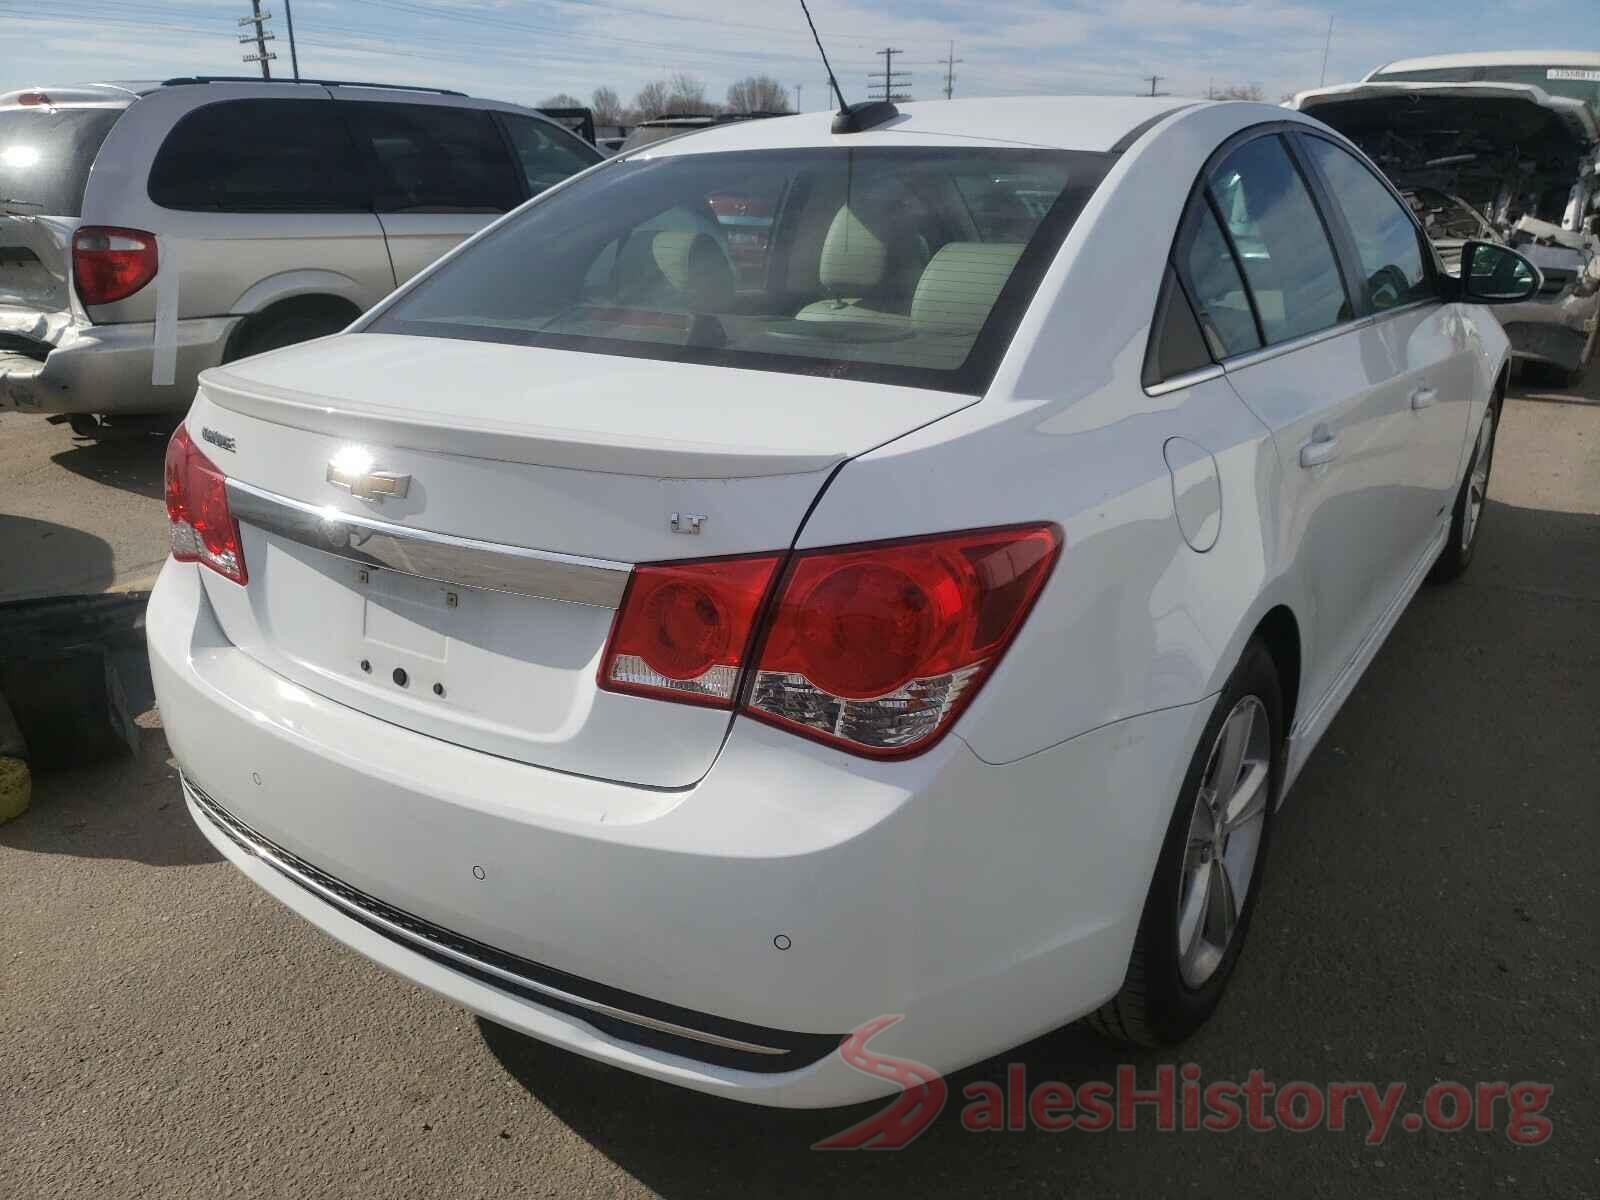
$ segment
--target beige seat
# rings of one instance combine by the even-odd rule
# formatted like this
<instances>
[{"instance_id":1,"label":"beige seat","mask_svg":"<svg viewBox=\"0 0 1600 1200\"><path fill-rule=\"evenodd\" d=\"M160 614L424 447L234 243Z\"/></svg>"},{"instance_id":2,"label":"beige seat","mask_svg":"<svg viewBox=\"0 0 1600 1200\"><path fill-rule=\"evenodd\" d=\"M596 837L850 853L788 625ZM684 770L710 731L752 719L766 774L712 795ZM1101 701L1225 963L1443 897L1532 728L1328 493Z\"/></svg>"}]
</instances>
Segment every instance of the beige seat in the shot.
<instances>
[{"instance_id":1,"label":"beige seat","mask_svg":"<svg viewBox=\"0 0 1600 1200\"><path fill-rule=\"evenodd\" d=\"M835 298L809 304L795 315L802 320L832 320L905 322L907 301L926 261L926 251L916 234L893 229L889 213L880 218L867 215L867 205L846 205L840 207L831 223L822 246L818 266L819 284Z\"/></svg>"},{"instance_id":2,"label":"beige seat","mask_svg":"<svg viewBox=\"0 0 1600 1200\"><path fill-rule=\"evenodd\" d=\"M911 305L911 323L918 333L975 336L988 317L1025 247L1018 243L953 242L941 247L921 275Z\"/></svg>"},{"instance_id":3,"label":"beige seat","mask_svg":"<svg viewBox=\"0 0 1600 1200\"><path fill-rule=\"evenodd\" d=\"M618 297L626 303L660 307L685 307L697 313L724 313L734 305L736 287L733 269L720 245L708 233L670 230L627 239L618 260Z\"/></svg>"}]
</instances>

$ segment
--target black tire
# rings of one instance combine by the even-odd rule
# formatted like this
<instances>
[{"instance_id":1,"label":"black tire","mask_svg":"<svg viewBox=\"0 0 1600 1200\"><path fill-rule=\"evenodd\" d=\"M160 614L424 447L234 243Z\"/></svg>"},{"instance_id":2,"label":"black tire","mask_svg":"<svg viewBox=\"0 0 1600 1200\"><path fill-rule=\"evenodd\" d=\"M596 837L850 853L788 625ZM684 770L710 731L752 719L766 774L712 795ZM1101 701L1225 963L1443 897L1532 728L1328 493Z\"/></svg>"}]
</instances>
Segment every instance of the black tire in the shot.
<instances>
[{"instance_id":1,"label":"black tire","mask_svg":"<svg viewBox=\"0 0 1600 1200\"><path fill-rule=\"evenodd\" d=\"M1274 810L1282 782L1284 749L1283 706L1277 669L1263 641L1252 639L1218 700L1189 766L1160 852L1123 985L1113 998L1084 1020L1090 1028L1113 1043L1168 1047L1184 1040L1213 1016L1240 955L1257 900L1274 822ZM1195 988L1185 982L1180 964L1178 922L1184 863L1197 796L1211 761L1212 752L1226 719L1241 702L1252 696L1260 701L1268 719L1269 773L1266 809L1248 889L1225 952L1206 982Z\"/></svg>"},{"instance_id":2,"label":"black tire","mask_svg":"<svg viewBox=\"0 0 1600 1200\"><path fill-rule=\"evenodd\" d=\"M1446 546L1427 577L1428 583L1439 584L1451 582L1465 572L1472 560L1481 537L1483 519L1487 512L1486 496L1497 438L1501 404L1497 401L1489 406L1484 419L1490 425L1486 442L1481 428L1452 510L1450 529ZM1469 532L1467 528L1467 518L1480 456L1487 456L1482 484L1485 494Z\"/></svg>"},{"instance_id":3,"label":"black tire","mask_svg":"<svg viewBox=\"0 0 1600 1200\"><path fill-rule=\"evenodd\" d=\"M225 359L229 362L338 332L355 319L358 313L349 303L335 299L313 298L287 302L249 319L234 336Z\"/></svg>"}]
</instances>

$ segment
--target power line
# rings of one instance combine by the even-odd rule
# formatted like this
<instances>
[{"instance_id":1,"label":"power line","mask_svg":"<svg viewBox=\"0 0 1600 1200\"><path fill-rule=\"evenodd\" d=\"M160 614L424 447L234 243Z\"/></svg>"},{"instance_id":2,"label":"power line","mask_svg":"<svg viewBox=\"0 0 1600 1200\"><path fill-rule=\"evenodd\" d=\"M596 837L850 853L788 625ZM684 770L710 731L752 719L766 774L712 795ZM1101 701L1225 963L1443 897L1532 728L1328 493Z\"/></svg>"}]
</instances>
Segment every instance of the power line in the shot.
<instances>
[{"instance_id":1,"label":"power line","mask_svg":"<svg viewBox=\"0 0 1600 1200\"><path fill-rule=\"evenodd\" d=\"M946 100L953 99L953 87L955 76L953 69L954 65L965 61L954 57L953 40L949 44L947 56L943 61L946 68L946 80L944 90Z\"/></svg>"},{"instance_id":2,"label":"power line","mask_svg":"<svg viewBox=\"0 0 1600 1200\"><path fill-rule=\"evenodd\" d=\"M892 63L894 55L905 53L901 48L887 47L875 52L884 59L884 71L869 75L869 80L880 81L869 83L869 92L882 91L880 95L875 95L871 98L889 101L903 101L911 99L910 95L901 91L910 77L910 73L893 71Z\"/></svg>"},{"instance_id":3,"label":"power line","mask_svg":"<svg viewBox=\"0 0 1600 1200\"><path fill-rule=\"evenodd\" d=\"M256 62L260 64L261 74L264 79L271 79L270 61L276 58L276 54L268 51L265 43L269 40L275 40L275 34L266 31L265 24L271 17L271 12L263 13L259 0L251 0L253 16L238 18L238 25L242 28L246 26L254 26L254 32L240 35L239 42L247 45L253 41L257 48L255 53L243 55L243 61L247 63Z\"/></svg>"}]
</instances>

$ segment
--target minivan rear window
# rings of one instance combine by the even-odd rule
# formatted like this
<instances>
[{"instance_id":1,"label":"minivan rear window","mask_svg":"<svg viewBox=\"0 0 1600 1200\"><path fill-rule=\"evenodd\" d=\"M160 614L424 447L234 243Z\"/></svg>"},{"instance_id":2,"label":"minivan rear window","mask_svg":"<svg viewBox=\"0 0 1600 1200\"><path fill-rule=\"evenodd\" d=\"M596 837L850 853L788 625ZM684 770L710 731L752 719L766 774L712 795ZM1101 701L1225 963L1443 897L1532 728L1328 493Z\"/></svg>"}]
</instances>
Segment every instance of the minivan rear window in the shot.
<instances>
[{"instance_id":1,"label":"minivan rear window","mask_svg":"<svg viewBox=\"0 0 1600 1200\"><path fill-rule=\"evenodd\" d=\"M1043 149L871 147L742 151L621 160L536 202L431 273L366 327L369 331L467 339L891 383L976 394L986 388L1044 271L1115 156Z\"/></svg>"},{"instance_id":2,"label":"minivan rear window","mask_svg":"<svg viewBox=\"0 0 1600 1200\"><path fill-rule=\"evenodd\" d=\"M107 134L125 108L52 108L43 105L0 109L0 213L80 217L84 191L89 171Z\"/></svg>"}]
</instances>

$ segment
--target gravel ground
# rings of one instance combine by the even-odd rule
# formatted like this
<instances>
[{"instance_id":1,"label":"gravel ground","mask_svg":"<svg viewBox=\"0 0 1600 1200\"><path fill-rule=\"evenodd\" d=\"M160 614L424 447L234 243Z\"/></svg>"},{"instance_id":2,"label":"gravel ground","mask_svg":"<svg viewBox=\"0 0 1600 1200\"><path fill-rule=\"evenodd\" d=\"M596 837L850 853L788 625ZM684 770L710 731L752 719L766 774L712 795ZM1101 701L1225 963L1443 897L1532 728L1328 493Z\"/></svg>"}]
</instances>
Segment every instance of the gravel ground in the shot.
<instances>
[{"instance_id":1,"label":"gravel ground","mask_svg":"<svg viewBox=\"0 0 1600 1200\"><path fill-rule=\"evenodd\" d=\"M141 760L38 779L33 811L0 832L0 1196L521 1196L923 1194L1594 1196L1600 1192L1595 1017L1600 988L1600 554L1600 377L1581 396L1522 393L1507 406L1479 557L1460 584L1422 592L1310 762L1280 823L1250 944L1220 1018L1182 1051L1210 1079L1242 1080L1255 1067L1274 1080L1406 1082L1414 1097L1438 1079L1551 1083L1549 1143L1523 1148L1494 1132L1392 1132L1384 1145L1366 1146L1362 1121L1342 1132L1175 1134L1144 1123L1133 1133L972 1135L959 1128L960 1088L1025 1063L1029 1081L1110 1079L1129 1060L1146 1086L1161 1056L1123 1056L1068 1028L958 1076L945 1115L901 1154L815 1154L807 1146L873 1109L793 1114L741 1107L638 1079L505 1032L364 962L280 907L219 858L188 822L156 714L145 713ZM63 429L0 420L0 507L67 530L92 515L107 553L94 582L135 578L159 559L159 446L74 447ZM43 462L15 463L12 445L43 448Z\"/></svg>"}]
</instances>

